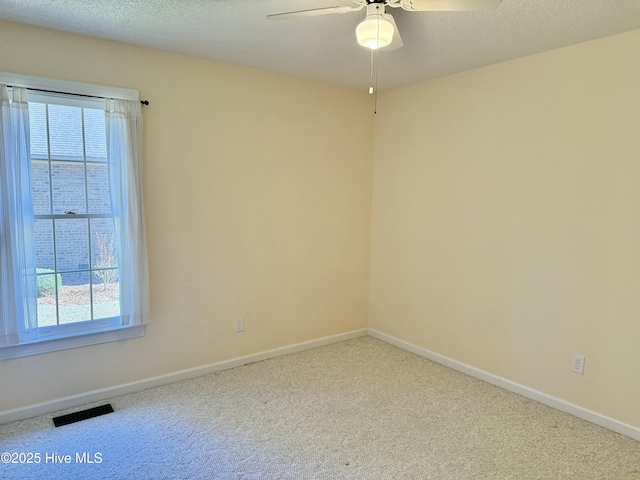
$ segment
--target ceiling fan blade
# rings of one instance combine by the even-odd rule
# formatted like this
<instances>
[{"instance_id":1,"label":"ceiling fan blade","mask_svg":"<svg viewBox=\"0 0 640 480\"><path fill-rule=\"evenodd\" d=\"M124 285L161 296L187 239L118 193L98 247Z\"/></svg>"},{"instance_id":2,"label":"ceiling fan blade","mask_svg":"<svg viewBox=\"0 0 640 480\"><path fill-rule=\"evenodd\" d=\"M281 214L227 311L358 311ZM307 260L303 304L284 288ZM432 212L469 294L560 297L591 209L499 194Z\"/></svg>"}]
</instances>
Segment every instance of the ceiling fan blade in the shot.
<instances>
[{"instance_id":1,"label":"ceiling fan blade","mask_svg":"<svg viewBox=\"0 0 640 480\"><path fill-rule=\"evenodd\" d=\"M337 6L329 7L323 8L289 12L284 13L267 15L266 18L272 20L278 20L299 17L315 16L322 15L340 13L346 13L359 10L363 7Z\"/></svg>"},{"instance_id":2,"label":"ceiling fan blade","mask_svg":"<svg viewBox=\"0 0 640 480\"><path fill-rule=\"evenodd\" d=\"M396 23L393 17L389 14L385 14L383 18L387 20L393 24L394 30L394 34L391 43L386 47L381 48L380 51L391 51L403 47L403 42L401 37Z\"/></svg>"},{"instance_id":3,"label":"ceiling fan blade","mask_svg":"<svg viewBox=\"0 0 640 480\"><path fill-rule=\"evenodd\" d=\"M501 4L502 0L401 0L401 6L404 10L411 11L469 11L494 10Z\"/></svg>"}]
</instances>

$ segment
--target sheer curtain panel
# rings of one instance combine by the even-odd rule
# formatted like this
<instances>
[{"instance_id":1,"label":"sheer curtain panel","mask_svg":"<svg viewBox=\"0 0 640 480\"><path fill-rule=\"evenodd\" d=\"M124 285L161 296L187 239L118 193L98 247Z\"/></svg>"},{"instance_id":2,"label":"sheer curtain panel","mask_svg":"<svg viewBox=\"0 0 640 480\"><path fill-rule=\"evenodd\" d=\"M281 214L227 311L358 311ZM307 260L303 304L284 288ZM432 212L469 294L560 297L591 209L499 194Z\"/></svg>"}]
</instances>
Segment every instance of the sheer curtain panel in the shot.
<instances>
[{"instance_id":1,"label":"sheer curtain panel","mask_svg":"<svg viewBox=\"0 0 640 480\"><path fill-rule=\"evenodd\" d=\"M107 154L108 158L112 209L115 219L116 242L118 250L118 271L120 286L121 315L124 325L142 325L148 323L149 313L149 296L147 252L143 209L142 184L142 119L140 101L113 99L106 99Z\"/></svg>"},{"instance_id":2,"label":"sheer curtain panel","mask_svg":"<svg viewBox=\"0 0 640 480\"><path fill-rule=\"evenodd\" d=\"M11 88L12 98L10 102L7 85L0 85L1 116L0 123L0 303L0 347L32 342L38 338L36 264L34 241L34 218L31 188L29 113L26 88Z\"/></svg>"}]
</instances>

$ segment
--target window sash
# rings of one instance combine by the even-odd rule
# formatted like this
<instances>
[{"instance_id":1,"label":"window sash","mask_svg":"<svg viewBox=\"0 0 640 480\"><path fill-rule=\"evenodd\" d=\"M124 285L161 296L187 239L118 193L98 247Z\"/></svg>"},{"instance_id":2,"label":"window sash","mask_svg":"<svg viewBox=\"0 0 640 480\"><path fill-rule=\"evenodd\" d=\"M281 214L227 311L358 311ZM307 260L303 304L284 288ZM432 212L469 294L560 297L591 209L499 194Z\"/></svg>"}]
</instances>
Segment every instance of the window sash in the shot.
<instances>
[{"instance_id":1,"label":"window sash","mask_svg":"<svg viewBox=\"0 0 640 480\"><path fill-rule=\"evenodd\" d=\"M55 325L38 326L38 337L44 339L83 334L121 326L125 323L121 316L105 317L94 319L96 305L94 301L94 287L93 272L107 270L117 270L117 266L110 268L93 268L92 250L91 219L115 219L113 214L83 213L75 212L71 214L52 213L34 215L34 220L53 220L52 245L53 263L53 275L69 273L83 273L88 275L89 284L89 319L61 324L60 302L58 294L58 285L55 281ZM27 91L29 104L34 103L45 105L45 119L47 155L39 155L31 157L31 162L43 162L48 163L48 178L49 196L53 194L52 172L51 163L67 160L84 166L84 209L88 212L90 207L89 202L89 190L87 170L86 164L94 164L107 165L106 160L99 160L87 159L85 120L84 113L86 109L104 111L105 106L104 99L70 97L64 94L46 93ZM48 110L51 104L81 108L82 150L82 158L66 159L62 157L53 158L51 151L51 141L49 128L52 121ZM59 268L57 263L58 255L55 220L87 219L87 233L88 263L87 268ZM50 210L54 209L53 198L50 198Z\"/></svg>"},{"instance_id":2,"label":"window sash","mask_svg":"<svg viewBox=\"0 0 640 480\"><path fill-rule=\"evenodd\" d=\"M40 338L48 337L49 338L87 332L98 331L109 328L117 327L122 325L122 318L118 316L116 317L110 317L93 320L89 320L56 325L38 327Z\"/></svg>"}]
</instances>

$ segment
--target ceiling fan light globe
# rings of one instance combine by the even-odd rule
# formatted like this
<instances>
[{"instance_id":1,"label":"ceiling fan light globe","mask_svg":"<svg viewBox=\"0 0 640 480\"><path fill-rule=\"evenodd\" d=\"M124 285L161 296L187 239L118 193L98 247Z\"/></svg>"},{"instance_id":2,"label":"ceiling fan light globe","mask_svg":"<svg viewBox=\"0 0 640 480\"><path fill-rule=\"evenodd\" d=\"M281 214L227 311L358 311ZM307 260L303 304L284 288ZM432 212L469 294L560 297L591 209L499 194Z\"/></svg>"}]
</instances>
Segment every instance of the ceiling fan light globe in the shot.
<instances>
[{"instance_id":1,"label":"ceiling fan light globe","mask_svg":"<svg viewBox=\"0 0 640 480\"><path fill-rule=\"evenodd\" d=\"M383 18L371 18L365 20L358 25L356 29L356 34L357 40L360 45L374 50L388 46L391 42L394 35L394 27L392 23Z\"/></svg>"}]
</instances>

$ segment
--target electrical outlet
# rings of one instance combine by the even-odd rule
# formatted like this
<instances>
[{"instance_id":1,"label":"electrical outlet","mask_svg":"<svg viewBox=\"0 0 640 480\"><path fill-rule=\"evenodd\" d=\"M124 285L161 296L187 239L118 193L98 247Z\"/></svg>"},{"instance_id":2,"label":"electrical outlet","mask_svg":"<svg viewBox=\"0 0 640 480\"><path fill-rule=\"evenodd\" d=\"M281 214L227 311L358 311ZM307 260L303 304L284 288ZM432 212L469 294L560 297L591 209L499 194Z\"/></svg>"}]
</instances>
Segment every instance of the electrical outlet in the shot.
<instances>
[{"instance_id":1,"label":"electrical outlet","mask_svg":"<svg viewBox=\"0 0 640 480\"><path fill-rule=\"evenodd\" d=\"M572 359L572 366L571 371L578 374L584 374L584 371L585 357L581 355L575 354L573 354Z\"/></svg>"},{"instance_id":2,"label":"electrical outlet","mask_svg":"<svg viewBox=\"0 0 640 480\"><path fill-rule=\"evenodd\" d=\"M235 319L235 331L236 333L243 332L245 327L245 318L243 317L239 317Z\"/></svg>"}]
</instances>

